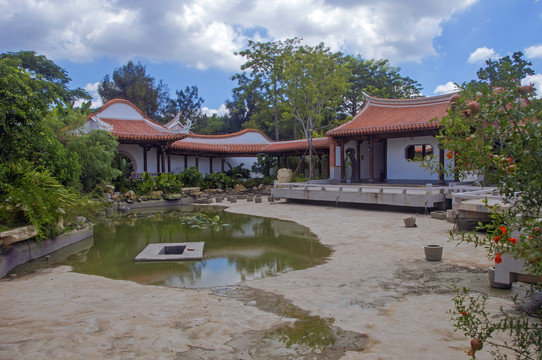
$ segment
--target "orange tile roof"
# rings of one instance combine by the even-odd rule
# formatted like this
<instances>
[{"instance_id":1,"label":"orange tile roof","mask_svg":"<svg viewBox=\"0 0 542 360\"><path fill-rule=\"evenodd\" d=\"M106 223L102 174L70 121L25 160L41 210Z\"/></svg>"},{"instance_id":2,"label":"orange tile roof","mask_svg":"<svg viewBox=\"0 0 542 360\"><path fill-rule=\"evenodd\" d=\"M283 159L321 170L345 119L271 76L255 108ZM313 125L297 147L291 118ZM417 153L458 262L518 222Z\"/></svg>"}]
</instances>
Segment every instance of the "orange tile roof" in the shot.
<instances>
[{"instance_id":1,"label":"orange tile roof","mask_svg":"<svg viewBox=\"0 0 542 360\"><path fill-rule=\"evenodd\" d=\"M287 141L283 141L257 144L241 143L213 143L208 135L209 142L194 142L187 139L180 141L173 142L172 148L178 150L200 151L222 153L240 154L277 153L282 152L303 150L308 148L308 143L306 139ZM313 148L318 149L328 149L332 141L328 138L315 138L313 141ZM191 135L190 138L200 136Z\"/></svg>"},{"instance_id":2,"label":"orange tile roof","mask_svg":"<svg viewBox=\"0 0 542 360\"><path fill-rule=\"evenodd\" d=\"M172 141L181 139L187 136L185 134L175 133L158 124L154 123L150 124L150 120L135 120L113 119L101 118L100 120L108 124L113 126L112 135L124 140L153 140Z\"/></svg>"},{"instance_id":3,"label":"orange tile roof","mask_svg":"<svg viewBox=\"0 0 542 360\"><path fill-rule=\"evenodd\" d=\"M308 141L305 139L301 139L299 140L286 141L274 142L269 144L264 148L263 152L267 153L282 152L300 150L304 150L308 148ZM327 137L323 138L312 138L312 144L314 149L320 149L329 148L332 143L330 138Z\"/></svg>"},{"instance_id":4,"label":"orange tile roof","mask_svg":"<svg viewBox=\"0 0 542 360\"><path fill-rule=\"evenodd\" d=\"M420 98L406 99L384 99L372 97L367 95L368 100L360 112L350 121L340 126L330 130L326 134L330 136L359 135L366 134L378 134L394 132L418 130L431 129L439 129L439 123L431 120L436 118L439 119L447 114L450 99L453 94L446 94L437 96Z\"/></svg>"},{"instance_id":5,"label":"orange tile roof","mask_svg":"<svg viewBox=\"0 0 542 360\"><path fill-rule=\"evenodd\" d=\"M270 139L266 134L259 130L255 129L244 129L242 130L234 133L217 135L208 135L190 134L191 139L192 138L205 139L222 139L235 137L248 133L257 133L263 136L267 141L271 142L274 141Z\"/></svg>"}]
</instances>

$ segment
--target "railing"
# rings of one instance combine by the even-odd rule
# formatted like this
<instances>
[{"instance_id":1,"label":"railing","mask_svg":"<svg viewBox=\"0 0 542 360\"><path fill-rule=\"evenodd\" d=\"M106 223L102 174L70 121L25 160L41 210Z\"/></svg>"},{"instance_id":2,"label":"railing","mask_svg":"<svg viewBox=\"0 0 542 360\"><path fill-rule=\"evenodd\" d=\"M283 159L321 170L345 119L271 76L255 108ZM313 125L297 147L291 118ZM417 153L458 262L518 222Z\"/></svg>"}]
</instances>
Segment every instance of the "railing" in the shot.
<instances>
[{"instance_id":1,"label":"railing","mask_svg":"<svg viewBox=\"0 0 542 360\"><path fill-rule=\"evenodd\" d=\"M134 172L130 174L130 179L133 179L138 180L142 179L143 173L136 173ZM160 175L160 173L148 173L151 178L156 177Z\"/></svg>"},{"instance_id":2,"label":"railing","mask_svg":"<svg viewBox=\"0 0 542 360\"><path fill-rule=\"evenodd\" d=\"M292 190L299 190L306 191L310 190L323 191L348 192L352 193L397 194L429 195L445 194L447 187L437 186L430 184L423 186L390 186L374 185L334 184L296 183L279 183L275 181L274 187Z\"/></svg>"}]
</instances>

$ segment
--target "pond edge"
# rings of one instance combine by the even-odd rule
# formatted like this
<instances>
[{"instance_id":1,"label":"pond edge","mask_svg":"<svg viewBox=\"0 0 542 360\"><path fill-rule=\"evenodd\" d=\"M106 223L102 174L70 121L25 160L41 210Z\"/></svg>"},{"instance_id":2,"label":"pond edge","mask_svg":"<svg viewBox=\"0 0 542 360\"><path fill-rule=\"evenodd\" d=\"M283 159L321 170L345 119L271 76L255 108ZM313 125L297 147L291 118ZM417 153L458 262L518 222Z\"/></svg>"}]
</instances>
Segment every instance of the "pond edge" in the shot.
<instances>
[{"instance_id":1,"label":"pond edge","mask_svg":"<svg viewBox=\"0 0 542 360\"><path fill-rule=\"evenodd\" d=\"M34 240L29 240L14 244L10 251L8 253L0 255L0 278L2 278L15 267L22 264L49 254L55 251L72 244L87 238L93 236L93 231L92 226L88 225L81 229L73 232L61 234L53 239L42 240L38 242Z\"/></svg>"}]
</instances>

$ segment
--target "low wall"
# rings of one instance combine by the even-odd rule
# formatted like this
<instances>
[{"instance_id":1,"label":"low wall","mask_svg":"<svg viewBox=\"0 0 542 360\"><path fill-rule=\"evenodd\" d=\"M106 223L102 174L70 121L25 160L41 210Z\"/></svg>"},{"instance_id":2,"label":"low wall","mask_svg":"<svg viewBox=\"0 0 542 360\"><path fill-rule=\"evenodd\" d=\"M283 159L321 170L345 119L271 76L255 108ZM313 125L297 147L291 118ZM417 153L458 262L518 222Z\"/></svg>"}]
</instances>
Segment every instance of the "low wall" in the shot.
<instances>
[{"instance_id":1,"label":"low wall","mask_svg":"<svg viewBox=\"0 0 542 360\"><path fill-rule=\"evenodd\" d=\"M90 237L93 235L93 229L87 225L86 227L80 230L60 235L54 239L44 240L38 242L34 240L30 240L14 244L12 248L8 253L0 255L0 278L4 277L8 272L16 266L41 257L74 243Z\"/></svg>"},{"instance_id":2,"label":"low wall","mask_svg":"<svg viewBox=\"0 0 542 360\"><path fill-rule=\"evenodd\" d=\"M114 203L113 210L122 210L122 208L133 209L160 207L187 205L193 204L197 200L193 197L189 196L185 196L178 200L148 200L140 202L126 203L125 202L119 203Z\"/></svg>"}]
</instances>

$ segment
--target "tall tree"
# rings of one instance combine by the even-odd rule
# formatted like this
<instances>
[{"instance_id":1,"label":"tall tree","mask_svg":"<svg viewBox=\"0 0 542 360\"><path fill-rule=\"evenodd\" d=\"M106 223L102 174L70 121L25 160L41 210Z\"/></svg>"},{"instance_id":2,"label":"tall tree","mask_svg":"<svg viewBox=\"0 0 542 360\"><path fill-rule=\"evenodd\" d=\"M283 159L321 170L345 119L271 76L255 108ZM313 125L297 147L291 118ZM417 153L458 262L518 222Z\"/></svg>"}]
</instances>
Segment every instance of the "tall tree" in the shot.
<instances>
[{"instance_id":1,"label":"tall tree","mask_svg":"<svg viewBox=\"0 0 542 360\"><path fill-rule=\"evenodd\" d=\"M167 121L163 117L166 112L166 108L170 104L169 91L167 85L161 80L157 83L154 78L146 73L146 67L139 62L135 64L131 60L127 64L114 70L112 78L107 74L98 87L98 92L103 102L118 98L130 101L149 116L153 120L161 122Z\"/></svg>"},{"instance_id":2,"label":"tall tree","mask_svg":"<svg viewBox=\"0 0 542 360\"><path fill-rule=\"evenodd\" d=\"M384 59L378 60L365 60L359 55L355 57L348 55L341 59L349 69L349 75L348 80L351 85L345 95L342 103L339 107L339 112L348 115L355 116L366 102L364 93L383 98L407 98L419 96L422 88L419 83L409 78L400 75L400 68L391 66L388 60Z\"/></svg>"},{"instance_id":3,"label":"tall tree","mask_svg":"<svg viewBox=\"0 0 542 360\"><path fill-rule=\"evenodd\" d=\"M486 68L480 68L477 73L478 77L481 81L489 84L493 87L507 87L517 85L528 75L534 75L534 70L530 67L532 63L524 59L521 50L513 54L511 59L509 55L496 60L490 59L486 60Z\"/></svg>"},{"instance_id":4,"label":"tall tree","mask_svg":"<svg viewBox=\"0 0 542 360\"><path fill-rule=\"evenodd\" d=\"M283 79L284 83L283 88L287 101L290 106L289 115L295 119L301 126L308 142L309 154L309 178L313 178L314 173L312 157L313 153L312 139L314 132L320 125L328 108L336 108L339 104L348 87L346 67L338 62L338 54L333 54L322 43L314 47L306 46L300 47L290 56L285 58L284 65Z\"/></svg>"},{"instance_id":5,"label":"tall tree","mask_svg":"<svg viewBox=\"0 0 542 360\"><path fill-rule=\"evenodd\" d=\"M199 96L199 92L198 87L195 85L190 87L186 86L185 90L177 90L176 92L177 98L174 100L170 100L166 110L168 119L178 115L184 120L185 124L190 126L202 116L201 106L204 102L203 98Z\"/></svg>"},{"instance_id":6,"label":"tall tree","mask_svg":"<svg viewBox=\"0 0 542 360\"><path fill-rule=\"evenodd\" d=\"M282 41L268 42L263 43L259 42L249 41L247 49L234 54L244 56L247 60L241 67L241 71L250 70L250 76L253 81L257 82L258 86L252 86L251 90L259 93L260 97L266 101L273 110L274 130L275 140L279 140L279 103L283 98L282 85L283 58L292 53L301 41L297 38ZM246 91L250 89L243 89Z\"/></svg>"},{"instance_id":7,"label":"tall tree","mask_svg":"<svg viewBox=\"0 0 542 360\"><path fill-rule=\"evenodd\" d=\"M18 53L9 53L0 55L0 144L0 162L17 159L24 159L35 160L37 156L44 156L48 154L37 150L41 148L53 148L61 150L62 146L55 138L54 133L48 130L43 121L52 107L56 105L72 108L72 102L79 98L91 98L84 90L78 89L73 90L68 87L70 79L65 71L43 56L39 56L32 52L23 51Z\"/></svg>"}]
</instances>

